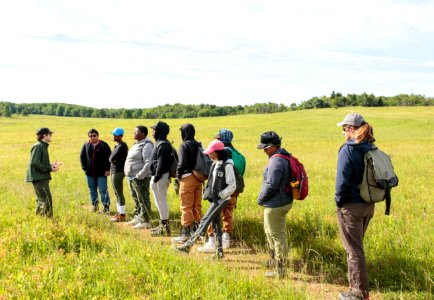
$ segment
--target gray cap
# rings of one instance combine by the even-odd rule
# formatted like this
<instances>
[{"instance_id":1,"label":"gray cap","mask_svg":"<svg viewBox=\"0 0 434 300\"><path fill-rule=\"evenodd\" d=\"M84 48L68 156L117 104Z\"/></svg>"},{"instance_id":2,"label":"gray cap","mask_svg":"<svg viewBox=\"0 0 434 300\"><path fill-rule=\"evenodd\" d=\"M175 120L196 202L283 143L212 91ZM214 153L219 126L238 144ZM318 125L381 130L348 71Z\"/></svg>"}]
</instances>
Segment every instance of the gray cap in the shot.
<instances>
[{"instance_id":1,"label":"gray cap","mask_svg":"<svg viewBox=\"0 0 434 300\"><path fill-rule=\"evenodd\" d=\"M365 123L365 121L361 115L356 113L349 113L351 114L347 114L342 122L337 123L337 126L349 125L352 126L359 127Z\"/></svg>"}]
</instances>

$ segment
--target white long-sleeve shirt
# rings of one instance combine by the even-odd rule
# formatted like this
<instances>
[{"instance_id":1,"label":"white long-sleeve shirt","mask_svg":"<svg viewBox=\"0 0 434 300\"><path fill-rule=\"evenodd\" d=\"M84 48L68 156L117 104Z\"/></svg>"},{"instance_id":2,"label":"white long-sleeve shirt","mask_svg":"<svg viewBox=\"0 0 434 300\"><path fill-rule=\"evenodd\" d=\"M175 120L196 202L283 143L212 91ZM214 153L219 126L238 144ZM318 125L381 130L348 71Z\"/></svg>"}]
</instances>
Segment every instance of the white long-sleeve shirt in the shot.
<instances>
[{"instance_id":1,"label":"white long-sleeve shirt","mask_svg":"<svg viewBox=\"0 0 434 300\"><path fill-rule=\"evenodd\" d=\"M220 199L225 200L229 200L236 189L236 181L235 177L233 161L229 158L225 167L225 181L227 185L227 186L224 190L220 191L218 195ZM222 165L223 161L221 160L217 160L219 161L214 162L215 168L214 166L213 175L212 173L213 178L216 178L217 174L218 167ZM213 180L213 186L215 181L216 180Z\"/></svg>"}]
</instances>

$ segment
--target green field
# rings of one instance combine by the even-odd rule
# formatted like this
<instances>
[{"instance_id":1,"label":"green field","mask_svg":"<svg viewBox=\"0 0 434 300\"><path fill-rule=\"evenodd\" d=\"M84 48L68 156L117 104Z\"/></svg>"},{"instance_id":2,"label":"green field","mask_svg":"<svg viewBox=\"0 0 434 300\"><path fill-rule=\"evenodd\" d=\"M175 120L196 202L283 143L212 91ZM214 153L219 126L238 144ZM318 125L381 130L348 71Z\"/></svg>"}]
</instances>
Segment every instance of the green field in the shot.
<instances>
[{"instance_id":1,"label":"green field","mask_svg":"<svg viewBox=\"0 0 434 300\"><path fill-rule=\"evenodd\" d=\"M376 213L368 229L365 243L370 283L374 299L432 299L434 270L434 221L433 206L434 182L434 108L430 107L400 108L353 108L306 110L267 115L251 115L185 120L166 120L171 127L170 138L177 148L180 143L179 125L189 121L195 125L198 139L207 145L220 128L229 128L235 133L234 144L247 158L246 191L240 196L235 215L235 239L253 249L255 254L246 259L244 253L231 255L231 261L210 262L203 259L204 255L194 253L189 256L173 253L168 243L156 238L145 238L138 232L110 224L106 216L92 213L86 208L89 198L84 175L79 164L79 152L87 137L87 130L93 127L99 130L101 138L113 146L111 131L114 127L123 127L126 131L125 140L130 146L133 142L132 134L136 125L152 125L156 120L95 119L39 116L0 118L2 144L0 153L0 298L27 298L32 299L67 298L208 299L300 299L337 298L336 290L345 290L346 282L345 254L341 245L335 216L334 183L338 149L344 141L337 123L349 112L358 111L373 125L378 147L391 155L401 183L392 191L392 214L384 217L384 203L377 204ZM246 268L247 261L265 253L265 239L262 227L262 210L256 203L256 197L260 189L262 172L267 160L264 153L256 149L260 133L272 129L283 137L283 146L303 162L309 175L310 195L306 201L296 201L287 218L291 260L291 276L283 281L265 279L262 275L266 267ZM54 221L34 216L34 193L31 185L23 183L30 149L35 140L35 129L46 126L55 131L50 149L50 159L64 161L61 171L54 174L51 183L54 207ZM171 188L169 199L173 220L179 219L179 201ZM127 212L132 213L133 203L126 188ZM113 212L116 208L114 195L110 186ZM153 204L153 215L156 222L158 217Z\"/></svg>"}]
</instances>

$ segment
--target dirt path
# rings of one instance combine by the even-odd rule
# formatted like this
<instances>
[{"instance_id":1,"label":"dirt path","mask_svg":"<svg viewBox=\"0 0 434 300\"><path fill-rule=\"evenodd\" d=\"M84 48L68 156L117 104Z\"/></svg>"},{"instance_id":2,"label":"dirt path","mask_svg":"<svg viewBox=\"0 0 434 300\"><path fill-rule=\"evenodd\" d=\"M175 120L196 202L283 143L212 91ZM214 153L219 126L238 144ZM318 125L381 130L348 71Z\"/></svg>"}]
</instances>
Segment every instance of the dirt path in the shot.
<instances>
[{"instance_id":1,"label":"dirt path","mask_svg":"<svg viewBox=\"0 0 434 300\"><path fill-rule=\"evenodd\" d=\"M285 287L292 286L297 290L304 292L312 299L338 299L338 292L347 290L347 286L322 282L321 278L289 270L286 279L267 279L271 285ZM239 242L232 245L230 249L225 250L225 254L224 263L244 273L253 278L255 277L264 276L266 270L264 263L268 257L267 253L257 252L250 248L245 243ZM140 234L144 240L162 242L170 246L172 245L171 237L151 237L149 230L140 230ZM210 254L199 253L197 249L200 243L198 243L192 247L189 257L193 257L198 260L205 260ZM121 230L133 230L130 226L125 223L112 223ZM371 292L370 299L373 300L382 299L381 294L377 292Z\"/></svg>"}]
</instances>

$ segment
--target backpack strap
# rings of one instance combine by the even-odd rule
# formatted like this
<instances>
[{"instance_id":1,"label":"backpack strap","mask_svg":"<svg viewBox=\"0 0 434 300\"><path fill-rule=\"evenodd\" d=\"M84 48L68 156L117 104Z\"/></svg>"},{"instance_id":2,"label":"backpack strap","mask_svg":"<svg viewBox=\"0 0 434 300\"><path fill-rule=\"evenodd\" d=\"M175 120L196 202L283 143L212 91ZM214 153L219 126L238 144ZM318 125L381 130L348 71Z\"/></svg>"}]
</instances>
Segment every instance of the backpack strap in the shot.
<instances>
[{"instance_id":1,"label":"backpack strap","mask_svg":"<svg viewBox=\"0 0 434 300\"><path fill-rule=\"evenodd\" d=\"M388 188L386 190L385 198L386 204L385 215L390 215L391 199L391 190L392 189Z\"/></svg>"}]
</instances>

